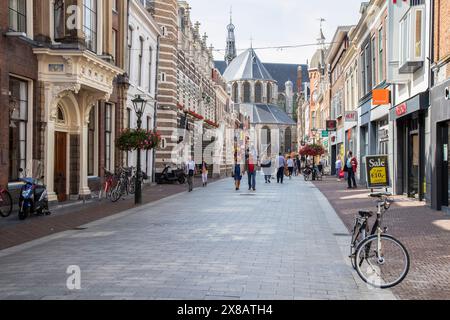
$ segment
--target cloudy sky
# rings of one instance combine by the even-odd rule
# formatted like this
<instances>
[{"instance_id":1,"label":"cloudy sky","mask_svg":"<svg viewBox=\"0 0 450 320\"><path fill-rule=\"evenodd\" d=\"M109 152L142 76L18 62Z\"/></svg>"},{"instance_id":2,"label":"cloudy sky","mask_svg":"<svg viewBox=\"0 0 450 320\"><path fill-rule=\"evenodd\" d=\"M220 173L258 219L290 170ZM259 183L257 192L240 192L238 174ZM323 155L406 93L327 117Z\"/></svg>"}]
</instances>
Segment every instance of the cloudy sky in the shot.
<instances>
[{"instance_id":1,"label":"cloudy sky","mask_svg":"<svg viewBox=\"0 0 450 320\"><path fill-rule=\"evenodd\" d=\"M233 22L236 27L236 38L238 51L250 47L250 39L253 38L253 48L272 46L315 44L319 33L319 17L327 20L323 23L324 35L330 42L338 25L352 25L358 23L361 0L187 0L192 8L191 14L193 23L198 20L201 24L201 33L207 32L209 37L208 44L212 44L216 49L224 49L227 34L226 27L229 21L230 6L233 8ZM316 46L310 46L301 48L277 50L279 49L259 50L257 52L263 62L294 63L305 63L314 53ZM223 60L224 51L215 52L215 58Z\"/></svg>"}]
</instances>

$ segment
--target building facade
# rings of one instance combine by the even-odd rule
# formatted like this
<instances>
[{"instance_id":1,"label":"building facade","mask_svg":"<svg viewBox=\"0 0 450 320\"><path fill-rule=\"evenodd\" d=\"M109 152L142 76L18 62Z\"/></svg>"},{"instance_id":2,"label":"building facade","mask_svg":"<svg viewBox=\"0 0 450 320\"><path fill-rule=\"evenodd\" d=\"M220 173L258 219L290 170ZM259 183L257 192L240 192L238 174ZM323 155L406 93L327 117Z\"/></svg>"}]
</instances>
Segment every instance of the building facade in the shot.
<instances>
[{"instance_id":1,"label":"building facade","mask_svg":"<svg viewBox=\"0 0 450 320\"><path fill-rule=\"evenodd\" d=\"M147 101L145 111L142 117L142 128L148 130L154 130L156 125L156 92L158 83L157 71L157 67L159 44L159 38L161 35L161 31L154 19L146 9L144 0L132 0L129 4L129 16L127 38L127 56L126 69L129 80L129 86L126 105L123 111L125 123L123 124L125 128L136 128L137 122L136 114L132 102L138 95L142 98ZM153 172L154 156L155 150L141 152L141 167L148 177L153 177ZM127 167L136 167L136 151L126 153L123 164Z\"/></svg>"}]
</instances>

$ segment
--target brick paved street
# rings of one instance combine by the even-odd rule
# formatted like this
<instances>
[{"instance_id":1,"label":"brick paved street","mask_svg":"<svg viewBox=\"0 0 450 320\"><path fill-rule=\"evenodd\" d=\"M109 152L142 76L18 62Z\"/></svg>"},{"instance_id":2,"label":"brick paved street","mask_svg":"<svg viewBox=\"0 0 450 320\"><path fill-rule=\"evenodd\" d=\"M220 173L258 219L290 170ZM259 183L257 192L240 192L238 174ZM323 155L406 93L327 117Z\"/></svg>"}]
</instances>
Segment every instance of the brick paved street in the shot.
<instances>
[{"instance_id":1,"label":"brick paved street","mask_svg":"<svg viewBox=\"0 0 450 320\"><path fill-rule=\"evenodd\" d=\"M71 230L19 246L0 251L0 299L290 299L394 299L394 295L388 290L370 289L357 278L346 257L349 241L346 229L324 197L313 185L297 178L282 185L264 185L258 176L257 193L234 192L231 179L223 180L189 194L185 193L88 224L85 230ZM66 287L66 268L72 264L81 267L81 290L70 291Z\"/></svg>"},{"instance_id":2,"label":"brick paved street","mask_svg":"<svg viewBox=\"0 0 450 320\"><path fill-rule=\"evenodd\" d=\"M394 294L403 299L450 299L450 217L441 212L432 210L423 203L410 200L403 197L395 197L395 202L384 218L384 224L389 228L388 232L402 241L409 251L411 260L411 269L403 283L393 289ZM328 199L349 230L352 226L355 213L359 210L375 210L375 202L367 197L369 190L362 189L356 190L347 190L345 182L340 183L333 179L327 177L324 181L314 183Z\"/></svg>"},{"instance_id":3,"label":"brick paved street","mask_svg":"<svg viewBox=\"0 0 450 320\"><path fill-rule=\"evenodd\" d=\"M125 200L120 200L116 203L106 200L100 201L93 199L85 204L79 203L72 203L61 205L51 208L52 215L44 217L32 217L23 222L19 220L15 211L9 218L0 219L0 250L14 246L49 235L75 228L87 223L109 216L113 215L134 207L134 196L127 196ZM145 186L143 192L143 203L146 204L183 192L187 191L187 184L181 185L177 184L169 185ZM197 188L202 184L201 179L194 179L195 185Z\"/></svg>"}]
</instances>

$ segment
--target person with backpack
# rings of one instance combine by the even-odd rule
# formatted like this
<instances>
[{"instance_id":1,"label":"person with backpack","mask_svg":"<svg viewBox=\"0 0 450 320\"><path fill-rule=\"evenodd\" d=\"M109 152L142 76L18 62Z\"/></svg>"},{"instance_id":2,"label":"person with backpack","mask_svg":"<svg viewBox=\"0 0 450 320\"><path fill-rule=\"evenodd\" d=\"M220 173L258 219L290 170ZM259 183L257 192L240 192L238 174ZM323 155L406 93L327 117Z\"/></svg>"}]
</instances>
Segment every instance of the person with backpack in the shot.
<instances>
[{"instance_id":1,"label":"person with backpack","mask_svg":"<svg viewBox=\"0 0 450 320\"><path fill-rule=\"evenodd\" d=\"M357 170L358 164L356 157L354 157L352 151L349 151L348 156L345 161L344 171L348 173L347 174L348 189L357 188L356 178L355 175Z\"/></svg>"}]
</instances>

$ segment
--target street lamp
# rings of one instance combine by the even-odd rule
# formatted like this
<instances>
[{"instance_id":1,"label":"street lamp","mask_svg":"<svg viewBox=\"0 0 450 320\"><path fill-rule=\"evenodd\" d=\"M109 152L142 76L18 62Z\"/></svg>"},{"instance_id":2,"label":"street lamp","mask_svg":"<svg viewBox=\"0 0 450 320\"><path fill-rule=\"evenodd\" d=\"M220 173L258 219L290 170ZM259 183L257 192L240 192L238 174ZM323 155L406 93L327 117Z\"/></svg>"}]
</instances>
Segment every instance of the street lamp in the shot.
<instances>
[{"instance_id":1,"label":"street lamp","mask_svg":"<svg viewBox=\"0 0 450 320\"><path fill-rule=\"evenodd\" d=\"M142 204L142 199L141 178L142 174L141 169L141 150L138 146L137 151L137 157L135 187L135 204L137 205ZM145 109L147 100L142 99L140 95L138 95L132 101L137 118L137 130L140 130L142 126L142 119Z\"/></svg>"}]
</instances>

